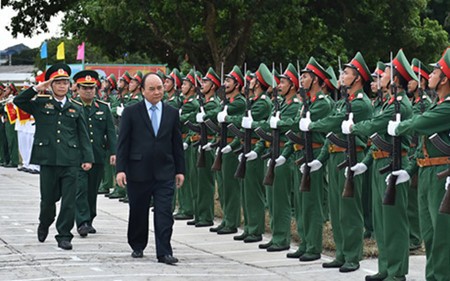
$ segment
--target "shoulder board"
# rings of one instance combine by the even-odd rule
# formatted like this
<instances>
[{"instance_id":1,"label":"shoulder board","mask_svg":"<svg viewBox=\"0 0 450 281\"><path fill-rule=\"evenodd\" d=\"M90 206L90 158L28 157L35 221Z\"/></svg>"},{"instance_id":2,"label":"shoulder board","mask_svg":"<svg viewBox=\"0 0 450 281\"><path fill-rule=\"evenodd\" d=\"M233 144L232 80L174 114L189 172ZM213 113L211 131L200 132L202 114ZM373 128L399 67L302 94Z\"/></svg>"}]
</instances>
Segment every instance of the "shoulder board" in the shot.
<instances>
[{"instance_id":1,"label":"shoulder board","mask_svg":"<svg viewBox=\"0 0 450 281\"><path fill-rule=\"evenodd\" d=\"M359 93L356 97L357 99L361 99L365 96L364 95L363 93Z\"/></svg>"},{"instance_id":2,"label":"shoulder board","mask_svg":"<svg viewBox=\"0 0 450 281\"><path fill-rule=\"evenodd\" d=\"M297 98L295 98L294 97L293 102L298 103L301 101Z\"/></svg>"},{"instance_id":3,"label":"shoulder board","mask_svg":"<svg viewBox=\"0 0 450 281\"><path fill-rule=\"evenodd\" d=\"M397 96L397 101L401 101L403 98L403 96Z\"/></svg>"},{"instance_id":4,"label":"shoulder board","mask_svg":"<svg viewBox=\"0 0 450 281\"><path fill-rule=\"evenodd\" d=\"M84 105L80 102L71 98L70 101L78 105L82 106Z\"/></svg>"},{"instance_id":5,"label":"shoulder board","mask_svg":"<svg viewBox=\"0 0 450 281\"><path fill-rule=\"evenodd\" d=\"M109 106L111 104L107 102L102 100L96 100L96 102Z\"/></svg>"},{"instance_id":6,"label":"shoulder board","mask_svg":"<svg viewBox=\"0 0 450 281\"><path fill-rule=\"evenodd\" d=\"M47 98L52 99L53 98L52 95L44 94L39 94L35 97L40 98Z\"/></svg>"},{"instance_id":7,"label":"shoulder board","mask_svg":"<svg viewBox=\"0 0 450 281\"><path fill-rule=\"evenodd\" d=\"M322 99L326 97L324 94L320 94L320 96L319 94L317 98L319 99Z\"/></svg>"}]
</instances>

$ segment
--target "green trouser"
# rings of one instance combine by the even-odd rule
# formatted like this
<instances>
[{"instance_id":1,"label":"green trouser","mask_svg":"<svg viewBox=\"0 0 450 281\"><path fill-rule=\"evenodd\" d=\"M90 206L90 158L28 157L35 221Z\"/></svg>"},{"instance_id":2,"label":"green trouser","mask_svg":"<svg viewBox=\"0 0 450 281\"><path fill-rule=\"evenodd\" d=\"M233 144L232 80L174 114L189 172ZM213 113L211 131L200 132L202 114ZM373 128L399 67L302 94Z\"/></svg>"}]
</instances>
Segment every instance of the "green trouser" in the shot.
<instances>
[{"instance_id":1,"label":"green trouser","mask_svg":"<svg viewBox=\"0 0 450 281\"><path fill-rule=\"evenodd\" d=\"M293 191L294 201L295 215L297 230L297 232L301 240L297 251L306 252L306 242L303 223L302 216L302 204L301 206L302 199L300 190L300 186L302 174L296 165L293 172L294 178ZM294 159L299 159L303 156L301 151L294 152Z\"/></svg>"},{"instance_id":2,"label":"green trouser","mask_svg":"<svg viewBox=\"0 0 450 281\"><path fill-rule=\"evenodd\" d=\"M6 123L5 121L5 129L8 145L8 152L10 156L10 163L17 166L19 162L18 142L17 133L15 130L15 125L11 124L7 121Z\"/></svg>"},{"instance_id":3,"label":"green trouser","mask_svg":"<svg viewBox=\"0 0 450 281\"><path fill-rule=\"evenodd\" d=\"M191 181L189 193L189 198L192 205L193 212L194 218L198 218L198 214L197 199L196 201L198 190L198 169L197 165L198 153L197 151L198 147L196 147L191 149L190 162L188 166L189 168L189 176L191 177Z\"/></svg>"},{"instance_id":4,"label":"green trouser","mask_svg":"<svg viewBox=\"0 0 450 281\"><path fill-rule=\"evenodd\" d=\"M419 217L418 196L418 191L417 186L410 185L410 187L408 190L408 206L407 210L409 225L409 230L410 242L411 246L420 246L422 242L420 231ZM412 177L417 179L417 174Z\"/></svg>"},{"instance_id":5,"label":"green trouser","mask_svg":"<svg viewBox=\"0 0 450 281\"><path fill-rule=\"evenodd\" d=\"M362 174L363 181L362 188L362 203L364 222L364 227L366 232L368 232L372 233L373 231L373 227L372 216L373 218L372 209L372 190L371 185L373 174L379 172L373 170L372 166L370 166L366 172Z\"/></svg>"},{"instance_id":6,"label":"green trouser","mask_svg":"<svg viewBox=\"0 0 450 281\"><path fill-rule=\"evenodd\" d=\"M256 159L251 161L247 161L246 166L246 173L243 181L242 196L242 202L244 214L244 231L250 235L262 235L265 231L265 186L262 184L264 176L264 161L259 158Z\"/></svg>"},{"instance_id":7,"label":"green trouser","mask_svg":"<svg viewBox=\"0 0 450 281\"><path fill-rule=\"evenodd\" d=\"M323 176L324 174L324 180L325 182L323 192L322 208L323 218L323 222L325 223L330 220L329 203L328 201L329 195L328 196L329 190L329 171L328 166L324 165L323 170L324 168Z\"/></svg>"},{"instance_id":8,"label":"green trouser","mask_svg":"<svg viewBox=\"0 0 450 281\"><path fill-rule=\"evenodd\" d=\"M5 130L5 125L4 123L0 121L0 163L8 164L10 160L9 154L8 152L8 148Z\"/></svg>"},{"instance_id":9,"label":"green trouser","mask_svg":"<svg viewBox=\"0 0 450 281\"><path fill-rule=\"evenodd\" d=\"M228 228L236 228L240 226L241 214L241 189L240 182L234 176L238 163L238 159L236 154L232 152L223 154L222 159L222 170L223 184L224 206L223 210L224 216L224 226Z\"/></svg>"},{"instance_id":10,"label":"green trouser","mask_svg":"<svg viewBox=\"0 0 450 281\"><path fill-rule=\"evenodd\" d=\"M209 151L205 151L205 167L200 168L196 169L198 170L197 194L195 206L196 206L195 221L201 223L208 223L213 222L214 218L214 192L215 188L214 183L214 175L211 170L211 166L214 160L213 156L213 152Z\"/></svg>"},{"instance_id":11,"label":"green trouser","mask_svg":"<svg viewBox=\"0 0 450 281\"><path fill-rule=\"evenodd\" d=\"M91 225L93 220L97 214L97 193L104 171L104 164L93 164L91 169L87 171L80 169L78 175L78 183L76 193L76 210L75 219L77 227L80 227L83 223L87 223Z\"/></svg>"},{"instance_id":12,"label":"green trouser","mask_svg":"<svg viewBox=\"0 0 450 281\"><path fill-rule=\"evenodd\" d=\"M448 165L442 165L438 166L432 166L419 168L418 177L419 181L418 186L420 225L422 236L425 243L427 261L426 264L426 281L450 281L450 241L449 237L450 229L450 215L439 213L439 207L445 192L445 179L437 180L436 174L447 169Z\"/></svg>"},{"instance_id":13,"label":"green trouser","mask_svg":"<svg viewBox=\"0 0 450 281\"><path fill-rule=\"evenodd\" d=\"M56 223L56 228L58 233L55 237L57 241L71 241L73 237L70 230L74 227L75 213L75 201L79 167L75 166L53 166L41 165L40 170L40 191L41 195L39 220L41 225L45 228L47 228L52 224L55 219L56 213L56 202L61 199L60 209Z\"/></svg>"},{"instance_id":14,"label":"green trouser","mask_svg":"<svg viewBox=\"0 0 450 281\"><path fill-rule=\"evenodd\" d=\"M364 225L363 216L361 196L363 175L354 176L354 197L348 198L343 198L342 195L345 184L345 169L340 170L336 167L346 159L346 154L343 152L331 153L328 164L329 170L329 190L328 197L330 210L334 210L330 214L334 240L336 247L336 255L335 259L341 262L346 262L357 263L362 259L363 245L363 229ZM358 152L358 161L361 161L363 157L363 152Z\"/></svg>"},{"instance_id":15,"label":"green trouser","mask_svg":"<svg viewBox=\"0 0 450 281\"><path fill-rule=\"evenodd\" d=\"M409 225L407 215L408 193L409 183L407 182L400 184L395 187L396 193L395 204L391 206L382 204L385 192L387 186L385 181L387 174L382 175L375 173L372 179L373 221L377 244L379 252L378 259L378 272L389 277L402 276L408 274L409 240ZM375 172L389 164L391 159L385 158L383 159L374 159L373 164L373 171ZM404 166L408 163L407 157L402 157L402 162Z\"/></svg>"},{"instance_id":16,"label":"green trouser","mask_svg":"<svg viewBox=\"0 0 450 281\"><path fill-rule=\"evenodd\" d=\"M98 189L102 191L108 191L112 188L115 187L115 183L114 179L115 169L113 165L109 164L110 162L110 152L108 151L106 156L105 161L103 176L101 183Z\"/></svg>"},{"instance_id":17,"label":"green trouser","mask_svg":"<svg viewBox=\"0 0 450 281\"><path fill-rule=\"evenodd\" d=\"M322 241L323 219L323 213L322 208L323 204L324 176L324 169L320 169L314 172L311 172L310 177L310 192L301 192L301 210L306 243L306 253L311 254L321 254L322 250ZM320 149L314 149L314 159L320 154Z\"/></svg>"},{"instance_id":18,"label":"green trouser","mask_svg":"<svg viewBox=\"0 0 450 281\"><path fill-rule=\"evenodd\" d=\"M196 149L189 146L185 151L186 175L184 183L182 187L177 190L178 204L178 214L193 216L194 214L194 210L193 201L191 195L192 185L195 184L195 180L192 176L192 170L195 170L196 166L192 167L193 163L195 164L192 159L193 151L196 152Z\"/></svg>"},{"instance_id":19,"label":"green trouser","mask_svg":"<svg viewBox=\"0 0 450 281\"><path fill-rule=\"evenodd\" d=\"M215 179L217 188L217 193L221 209L223 210L224 206L223 197L223 181L222 174L221 170L219 171L215 171L214 174Z\"/></svg>"},{"instance_id":20,"label":"green trouser","mask_svg":"<svg viewBox=\"0 0 450 281\"><path fill-rule=\"evenodd\" d=\"M272 204L272 222L271 226L272 234L272 245L277 246L289 246L291 239L291 219L292 215L291 196L294 179L293 178L293 162L291 158L288 158L284 164L275 168L273 186L272 186L268 195Z\"/></svg>"}]
</instances>

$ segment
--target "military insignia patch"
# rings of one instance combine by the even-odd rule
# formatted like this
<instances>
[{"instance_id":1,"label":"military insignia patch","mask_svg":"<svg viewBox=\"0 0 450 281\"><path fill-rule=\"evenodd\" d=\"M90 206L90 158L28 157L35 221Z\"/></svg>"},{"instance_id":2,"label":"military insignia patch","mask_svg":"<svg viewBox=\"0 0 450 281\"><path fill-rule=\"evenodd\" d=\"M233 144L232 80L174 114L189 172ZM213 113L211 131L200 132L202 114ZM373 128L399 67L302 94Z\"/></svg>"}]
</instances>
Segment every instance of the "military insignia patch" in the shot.
<instances>
[{"instance_id":1,"label":"military insignia patch","mask_svg":"<svg viewBox=\"0 0 450 281\"><path fill-rule=\"evenodd\" d=\"M103 111L99 111L95 113L97 114L95 115L101 115L105 113Z\"/></svg>"},{"instance_id":2,"label":"military insignia patch","mask_svg":"<svg viewBox=\"0 0 450 281\"><path fill-rule=\"evenodd\" d=\"M77 112L75 111L77 110L70 108L67 110L71 113Z\"/></svg>"},{"instance_id":3,"label":"military insignia patch","mask_svg":"<svg viewBox=\"0 0 450 281\"><path fill-rule=\"evenodd\" d=\"M54 105L51 103L46 103L44 106L44 108L49 109L54 109Z\"/></svg>"}]
</instances>

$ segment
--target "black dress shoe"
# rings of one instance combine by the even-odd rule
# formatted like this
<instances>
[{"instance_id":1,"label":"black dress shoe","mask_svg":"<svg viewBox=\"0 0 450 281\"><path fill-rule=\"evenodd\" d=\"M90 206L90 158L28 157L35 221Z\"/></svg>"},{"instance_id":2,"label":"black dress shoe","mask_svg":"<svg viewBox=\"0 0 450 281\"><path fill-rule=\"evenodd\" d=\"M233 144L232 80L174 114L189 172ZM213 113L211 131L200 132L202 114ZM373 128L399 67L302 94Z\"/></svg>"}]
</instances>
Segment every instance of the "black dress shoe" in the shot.
<instances>
[{"instance_id":1,"label":"black dress shoe","mask_svg":"<svg viewBox=\"0 0 450 281\"><path fill-rule=\"evenodd\" d=\"M163 263L170 265L172 265L176 263L178 263L179 260L171 255L164 255L166 256L161 256L157 258L158 260L158 262Z\"/></svg>"},{"instance_id":2,"label":"black dress shoe","mask_svg":"<svg viewBox=\"0 0 450 281\"><path fill-rule=\"evenodd\" d=\"M261 249L265 249L269 248L272 244L272 241L269 241L269 242L261 244L260 244L257 246Z\"/></svg>"},{"instance_id":3,"label":"black dress shoe","mask_svg":"<svg viewBox=\"0 0 450 281\"><path fill-rule=\"evenodd\" d=\"M88 235L90 228L88 224L87 223L83 223L77 230L80 236L82 237L86 237Z\"/></svg>"},{"instance_id":4,"label":"black dress shoe","mask_svg":"<svg viewBox=\"0 0 450 281\"><path fill-rule=\"evenodd\" d=\"M37 170L29 170L29 173L32 174L39 174L41 173Z\"/></svg>"},{"instance_id":5,"label":"black dress shoe","mask_svg":"<svg viewBox=\"0 0 450 281\"><path fill-rule=\"evenodd\" d=\"M341 268L344 264L345 263L341 261L334 259L336 260L334 260L330 262L323 263L322 266L324 268Z\"/></svg>"},{"instance_id":6,"label":"black dress shoe","mask_svg":"<svg viewBox=\"0 0 450 281\"><path fill-rule=\"evenodd\" d=\"M91 225L89 225L89 228L88 233L93 234L97 233L96 232L96 229Z\"/></svg>"},{"instance_id":7,"label":"black dress shoe","mask_svg":"<svg viewBox=\"0 0 450 281\"><path fill-rule=\"evenodd\" d=\"M214 225L214 223L212 222L197 222L195 225L195 227L206 227Z\"/></svg>"},{"instance_id":8,"label":"black dress shoe","mask_svg":"<svg viewBox=\"0 0 450 281\"><path fill-rule=\"evenodd\" d=\"M386 279L387 275L388 274L377 273L373 275L366 275L365 278L366 281L381 281L385 279Z\"/></svg>"},{"instance_id":9,"label":"black dress shoe","mask_svg":"<svg viewBox=\"0 0 450 281\"><path fill-rule=\"evenodd\" d=\"M188 220L186 224L191 226L195 226L197 222L194 220L190 220L189 222Z\"/></svg>"},{"instance_id":10,"label":"black dress shoe","mask_svg":"<svg viewBox=\"0 0 450 281\"><path fill-rule=\"evenodd\" d=\"M289 250L290 246L288 245L284 246L280 245L273 245L269 246L266 250L269 252L273 252Z\"/></svg>"},{"instance_id":11,"label":"black dress shoe","mask_svg":"<svg viewBox=\"0 0 450 281\"><path fill-rule=\"evenodd\" d=\"M191 220L193 219L193 215L189 215L178 213L173 216L174 220Z\"/></svg>"},{"instance_id":12,"label":"black dress shoe","mask_svg":"<svg viewBox=\"0 0 450 281\"><path fill-rule=\"evenodd\" d=\"M216 227L213 227L208 230L211 232L217 232L223 228L224 228L224 225L221 224Z\"/></svg>"},{"instance_id":13,"label":"black dress shoe","mask_svg":"<svg viewBox=\"0 0 450 281\"><path fill-rule=\"evenodd\" d=\"M298 259L299 258L304 254L305 254L305 251L301 250L298 249L296 252L291 253L287 253L286 256L288 258L294 258Z\"/></svg>"},{"instance_id":14,"label":"black dress shoe","mask_svg":"<svg viewBox=\"0 0 450 281\"><path fill-rule=\"evenodd\" d=\"M130 255L134 258L142 258L143 256L143 250L133 250L132 254Z\"/></svg>"},{"instance_id":15,"label":"black dress shoe","mask_svg":"<svg viewBox=\"0 0 450 281\"><path fill-rule=\"evenodd\" d=\"M40 242L44 242L46 239L48 235L48 230L49 232L48 228L43 227L40 223L37 230L38 241Z\"/></svg>"},{"instance_id":16,"label":"black dress shoe","mask_svg":"<svg viewBox=\"0 0 450 281\"><path fill-rule=\"evenodd\" d=\"M59 241L58 243L58 247L63 249L66 250L72 250L72 245L70 241L62 240L64 241Z\"/></svg>"},{"instance_id":17,"label":"black dress shoe","mask_svg":"<svg viewBox=\"0 0 450 281\"><path fill-rule=\"evenodd\" d=\"M245 239L248 235L248 233L244 232L241 234L233 237L233 239L237 241L241 241Z\"/></svg>"},{"instance_id":18,"label":"black dress shoe","mask_svg":"<svg viewBox=\"0 0 450 281\"><path fill-rule=\"evenodd\" d=\"M243 239L244 243L253 243L257 242L262 241L262 235L251 235L247 236L244 240Z\"/></svg>"},{"instance_id":19,"label":"black dress shoe","mask_svg":"<svg viewBox=\"0 0 450 281\"><path fill-rule=\"evenodd\" d=\"M230 234L237 233L237 228L233 228L225 227L217 231L217 234L221 235Z\"/></svg>"},{"instance_id":20,"label":"black dress shoe","mask_svg":"<svg viewBox=\"0 0 450 281\"><path fill-rule=\"evenodd\" d=\"M305 262L317 260L321 258L321 254L314 254L310 253L306 253L302 255L299 259L301 261Z\"/></svg>"}]
</instances>

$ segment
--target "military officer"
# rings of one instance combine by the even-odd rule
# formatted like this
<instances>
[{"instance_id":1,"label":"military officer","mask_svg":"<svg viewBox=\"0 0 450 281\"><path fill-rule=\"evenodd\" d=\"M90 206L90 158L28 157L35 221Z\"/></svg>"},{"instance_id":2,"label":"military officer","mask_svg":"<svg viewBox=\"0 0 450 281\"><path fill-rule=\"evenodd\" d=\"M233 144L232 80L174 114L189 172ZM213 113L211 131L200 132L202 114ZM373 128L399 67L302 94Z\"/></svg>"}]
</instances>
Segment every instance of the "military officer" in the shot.
<instances>
[{"instance_id":1,"label":"military officer","mask_svg":"<svg viewBox=\"0 0 450 281\"><path fill-rule=\"evenodd\" d=\"M81 163L81 168L85 171L90 170L93 160L93 153L86 127L86 122L80 106L67 99L66 95L69 87L70 66L59 62L48 69L45 76L46 81L23 92L14 99L14 103L23 110L33 115L36 121L36 131L31 159L31 163L41 165L40 180L41 199L40 206L39 225L37 231L39 241L44 242L48 234L49 228L55 219L56 209L56 201L61 200L60 210L56 224L57 232L56 239L60 248L67 250L72 249L71 241L73 237L71 233L75 219L75 201L78 171ZM43 91L51 87L53 95L36 95L38 91Z\"/></svg>"},{"instance_id":2,"label":"military officer","mask_svg":"<svg viewBox=\"0 0 450 281\"><path fill-rule=\"evenodd\" d=\"M438 101L422 114L415 115L412 119L401 122L389 122L388 133L392 135L403 135L416 133L420 135L420 140L416 155L416 165L411 165L405 170L397 171L398 178L396 182L407 180L418 168L418 189L420 224L421 233L425 244L427 262L425 276L427 280L440 281L449 280L450 272L449 262L450 258L450 240L448 240L448 234L450 230L450 215L439 213L439 206L445 192L445 187L449 181L440 180L436 178L436 174L447 169L449 162L448 156L439 151L429 140L428 136L437 133L446 143L450 143L449 133L450 127L449 122L442 122L447 118L450 111L450 52L449 48L439 61L433 65L434 69L429 76L429 87L437 92Z\"/></svg>"},{"instance_id":3,"label":"military officer","mask_svg":"<svg viewBox=\"0 0 450 281\"><path fill-rule=\"evenodd\" d=\"M409 226L407 216L407 197L409 185L405 180L395 188L396 196L394 205L383 205L383 200L386 188L386 176L375 172L372 181L372 197L374 225L374 230L379 251L378 262L378 273L366 276L366 281L387 280L405 280L405 276L408 272L409 242ZM412 106L406 95L407 84L409 80L417 78L401 49L393 60L387 67L381 79L381 86L387 88L392 82L397 89L397 100L395 100L394 92L390 92L391 97L383 107L381 112L369 120L365 120L354 124L352 120L343 121L341 128L344 134L351 133L362 136L370 136L376 132L390 143L391 138L386 131L389 120L398 115L395 111L395 103L399 104L401 120L406 120L412 117ZM362 161L351 168L355 175L364 173L369 165L373 165L374 172L390 164L389 153L372 145L371 151ZM409 148L409 138L404 137L402 141L402 149L401 156L403 166L407 165L407 152ZM389 81L392 70L393 82Z\"/></svg>"},{"instance_id":4,"label":"military officer","mask_svg":"<svg viewBox=\"0 0 450 281\"><path fill-rule=\"evenodd\" d=\"M89 171L79 170L77 193L76 194L76 223L78 232L83 238L90 233L96 233L95 229L92 225L93 220L96 216L97 192L99 185L103 175L106 154L109 154L108 163L115 165L116 135L111 113L108 104L101 100L95 98L96 82L98 78L97 72L90 70L84 70L77 73L74 77L74 81L76 81L80 100L75 102L79 104L83 109L83 113L87 121L88 131L94 154L94 160L92 167Z\"/></svg>"},{"instance_id":5,"label":"military officer","mask_svg":"<svg viewBox=\"0 0 450 281\"><path fill-rule=\"evenodd\" d=\"M346 159L346 147L340 147L332 143L328 143L328 147L324 147L321 153L315 162L320 166L324 161L324 154L329 153L329 183L328 200L329 204L334 241L336 246L336 256L334 260L323 264L323 268L339 268L340 272L350 272L359 269L359 262L362 257L363 239L363 214L361 197L362 191L362 176L358 176L353 178L354 189L354 193L353 197L342 198L345 184L344 170L339 170L335 168ZM360 122L371 118L373 109L370 100L363 90L364 83L370 82L371 78L369 70L362 55L358 52L355 56L352 61L347 64L343 70L341 84L344 88L347 96L346 102L340 103L333 114L309 124L308 129L312 131L316 131L324 133L332 132L336 133L341 138L343 138L340 128L342 122L350 112L347 111L351 109L351 114L354 122ZM356 148L357 158L361 161L364 155L364 150L367 143L367 136L356 140Z\"/></svg>"},{"instance_id":6,"label":"military officer","mask_svg":"<svg viewBox=\"0 0 450 281\"><path fill-rule=\"evenodd\" d=\"M19 161L18 143L17 134L15 130L15 123L17 120L17 115L15 106L12 101L5 104L5 113L6 111L5 118L5 128L6 138L8 153L10 158L10 162L5 165L5 167L10 167L14 168L18 167ZM11 98L18 95L18 91L14 83L10 83L6 88L4 94L6 98Z\"/></svg>"}]
</instances>

